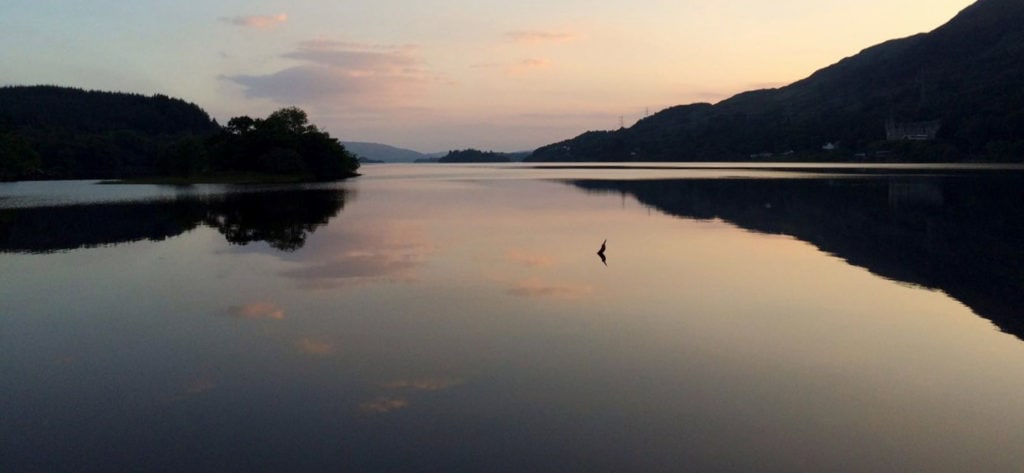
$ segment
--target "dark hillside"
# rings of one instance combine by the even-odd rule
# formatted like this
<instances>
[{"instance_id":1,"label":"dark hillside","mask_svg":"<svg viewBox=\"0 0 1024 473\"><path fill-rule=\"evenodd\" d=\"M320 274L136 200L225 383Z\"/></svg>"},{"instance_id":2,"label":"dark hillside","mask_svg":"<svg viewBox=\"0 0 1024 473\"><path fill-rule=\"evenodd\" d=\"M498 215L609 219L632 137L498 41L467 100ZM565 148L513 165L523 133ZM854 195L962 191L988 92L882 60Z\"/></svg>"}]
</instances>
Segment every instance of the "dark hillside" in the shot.
<instances>
[{"instance_id":1,"label":"dark hillside","mask_svg":"<svg viewBox=\"0 0 1024 473\"><path fill-rule=\"evenodd\" d=\"M536 150L530 161L632 161L854 159L877 160L965 160L1018 161L1024 158L1024 27L1024 2L1017 0L980 0L934 31L876 45L786 87L743 93L714 105L700 104L673 107L648 117L630 128L609 132L590 133ZM917 142L887 142L886 121L901 124L927 122L939 124L936 139ZM826 154L821 148L830 142L836 145L837 150Z\"/></svg>"},{"instance_id":2,"label":"dark hillside","mask_svg":"<svg viewBox=\"0 0 1024 473\"><path fill-rule=\"evenodd\" d=\"M160 95L148 97L135 94L90 91L52 86L0 87L0 179L43 178L99 178L132 176L152 173L159 155L168 145L186 136L215 133L219 128L206 112L197 106L182 100Z\"/></svg>"},{"instance_id":3,"label":"dark hillside","mask_svg":"<svg viewBox=\"0 0 1024 473\"><path fill-rule=\"evenodd\" d=\"M8 125L14 128L57 128L71 131L91 133L128 130L149 134L204 133L216 130L216 123L197 105L162 95L146 96L134 94L92 91L52 86L17 86L13 87L0 87L0 114Z\"/></svg>"}]
</instances>

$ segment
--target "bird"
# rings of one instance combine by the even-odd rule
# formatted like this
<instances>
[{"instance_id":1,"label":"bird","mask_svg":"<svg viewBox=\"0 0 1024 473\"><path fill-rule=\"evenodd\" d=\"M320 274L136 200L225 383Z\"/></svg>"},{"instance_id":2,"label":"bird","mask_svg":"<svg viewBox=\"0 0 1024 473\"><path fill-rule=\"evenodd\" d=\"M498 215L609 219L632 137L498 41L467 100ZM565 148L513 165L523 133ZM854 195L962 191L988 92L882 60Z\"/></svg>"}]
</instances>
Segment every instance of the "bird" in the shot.
<instances>
[{"instance_id":1,"label":"bird","mask_svg":"<svg viewBox=\"0 0 1024 473\"><path fill-rule=\"evenodd\" d=\"M597 252L597 254L600 258L603 264L607 266L605 253L607 240L605 239L602 244L600 248Z\"/></svg>"}]
</instances>

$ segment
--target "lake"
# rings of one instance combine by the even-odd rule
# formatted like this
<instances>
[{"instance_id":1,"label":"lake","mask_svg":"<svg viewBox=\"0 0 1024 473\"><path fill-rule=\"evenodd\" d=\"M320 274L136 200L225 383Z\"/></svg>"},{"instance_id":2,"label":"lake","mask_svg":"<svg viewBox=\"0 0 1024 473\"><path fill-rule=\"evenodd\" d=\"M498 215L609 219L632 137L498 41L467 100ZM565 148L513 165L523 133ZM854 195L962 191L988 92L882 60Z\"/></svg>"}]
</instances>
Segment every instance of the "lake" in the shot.
<instances>
[{"instance_id":1,"label":"lake","mask_svg":"<svg viewBox=\"0 0 1024 473\"><path fill-rule=\"evenodd\" d=\"M0 183L0 471L275 471L612 472L745 471L1020 471L1024 466L1024 176L1022 168L921 166L703 165L686 166L364 165L362 177L339 183L298 186L195 186L101 185L83 181Z\"/></svg>"}]
</instances>

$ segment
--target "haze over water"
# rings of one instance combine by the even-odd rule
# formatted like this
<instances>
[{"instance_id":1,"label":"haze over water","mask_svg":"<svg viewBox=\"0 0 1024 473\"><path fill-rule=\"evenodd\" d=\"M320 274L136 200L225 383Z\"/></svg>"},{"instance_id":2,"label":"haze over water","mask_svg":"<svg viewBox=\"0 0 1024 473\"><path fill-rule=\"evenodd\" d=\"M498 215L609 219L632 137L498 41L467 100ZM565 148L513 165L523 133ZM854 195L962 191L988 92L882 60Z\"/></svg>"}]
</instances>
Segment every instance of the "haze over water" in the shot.
<instances>
[{"instance_id":1,"label":"haze over water","mask_svg":"<svg viewBox=\"0 0 1024 473\"><path fill-rule=\"evenodd\" d=\"M118 186L119 192L81 182L0 185L0 471L1017 471L1024 462L1024 370L1024 345L1019 321L1021 217L1019 172L889 169L867 174L841 167L826 169L527 168L520 166L364 166L363 177L331 185L255 188ZM594 253L607 240L606 265Z\"/></svg>"}]
</instances>

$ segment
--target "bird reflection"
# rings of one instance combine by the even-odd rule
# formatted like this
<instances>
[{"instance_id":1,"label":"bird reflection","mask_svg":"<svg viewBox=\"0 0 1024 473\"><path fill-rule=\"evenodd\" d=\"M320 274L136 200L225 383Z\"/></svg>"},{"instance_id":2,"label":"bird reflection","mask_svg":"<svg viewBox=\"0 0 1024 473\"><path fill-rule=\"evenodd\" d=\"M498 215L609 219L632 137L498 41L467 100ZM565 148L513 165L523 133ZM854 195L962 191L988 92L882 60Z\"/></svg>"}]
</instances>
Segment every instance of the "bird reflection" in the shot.
<instances>
[{"instance_id":1,"label":"bird reflection","mask_svg":"<svg viewBox=\"0 0 1024 473\"><path fill-rule=\"evenodd\" d=\"M606 257L605 255L606 245L607 240L604 240L600 248L597 252L597 254L600 258L602 262L605 266L607 266Z\"/></svg>"}]
</instances>

